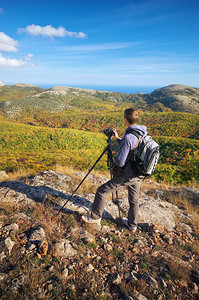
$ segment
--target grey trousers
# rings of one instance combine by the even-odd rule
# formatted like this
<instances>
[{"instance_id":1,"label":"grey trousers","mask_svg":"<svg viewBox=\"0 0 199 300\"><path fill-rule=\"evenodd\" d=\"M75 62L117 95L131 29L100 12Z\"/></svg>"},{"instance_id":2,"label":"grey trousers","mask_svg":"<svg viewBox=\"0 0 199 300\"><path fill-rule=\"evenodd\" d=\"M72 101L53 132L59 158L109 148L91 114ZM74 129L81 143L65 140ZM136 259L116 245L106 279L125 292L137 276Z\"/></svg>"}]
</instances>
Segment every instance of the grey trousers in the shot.
<instances>
[{"instance_id":1,"label":"grey trousers","mask_svg":"<svg viewBox=\"0 0 199 300\"><path fill-rule=\"evenodd\" d=\"M108 181L104 184L100 186L97 190L94 201L92 207L91 216L96 219L97 218L102 217L108 194L112 193L117 191L123 187L127 187L128 189L128 196L129 206L128 217L128 221L130 225L137 225L138 218L139 200L140 189L142 178L139 178L136 176L132 178L126 178L124 174L121 175L117 177L115 177Z\"/></svg>"}]
</instances>

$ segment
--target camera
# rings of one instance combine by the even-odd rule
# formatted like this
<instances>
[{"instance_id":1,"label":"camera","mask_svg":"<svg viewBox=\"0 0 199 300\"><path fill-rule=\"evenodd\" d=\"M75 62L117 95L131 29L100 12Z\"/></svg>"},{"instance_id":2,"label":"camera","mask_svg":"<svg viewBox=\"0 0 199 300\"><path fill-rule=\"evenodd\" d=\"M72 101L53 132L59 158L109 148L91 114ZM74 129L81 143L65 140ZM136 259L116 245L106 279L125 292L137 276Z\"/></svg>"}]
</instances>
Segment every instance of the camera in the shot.
<instances>
[{"instance_id":1,"label":"camera","mask_svg":"<svg viewBox=\"0 0 199 300\"><path fill-rule=\"evenodd\" d=\"M110 128L107 128L103 131L105 135L109 138L110 138L115 135L114 131Z\"/></svg>"}]
</instances>

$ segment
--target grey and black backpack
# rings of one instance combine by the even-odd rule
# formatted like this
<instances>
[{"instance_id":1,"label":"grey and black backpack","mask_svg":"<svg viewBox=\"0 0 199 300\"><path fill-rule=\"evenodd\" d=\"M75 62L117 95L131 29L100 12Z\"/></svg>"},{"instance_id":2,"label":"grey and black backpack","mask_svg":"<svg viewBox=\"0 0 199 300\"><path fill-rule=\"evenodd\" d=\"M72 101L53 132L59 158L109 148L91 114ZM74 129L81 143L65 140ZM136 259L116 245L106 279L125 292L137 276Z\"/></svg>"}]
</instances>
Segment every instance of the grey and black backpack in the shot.
<instances>
[{"instance_id":1,"label":"grey and black backpack","mask_svg":"<svg viewBox=\"0 0 199 300\"><path fill-rule=\"evenodd\" d=\"M129 128L126 134L134 134L138 139L138 141L134 149L130 152L128 157L127 160L130 161L131 165L137 176L149 176L153 174L154 172L159 159L160 153L160 148L158 144L153 140L151 136L148 135L142 136L135 130Z\"/></svg>"}]
</instances>

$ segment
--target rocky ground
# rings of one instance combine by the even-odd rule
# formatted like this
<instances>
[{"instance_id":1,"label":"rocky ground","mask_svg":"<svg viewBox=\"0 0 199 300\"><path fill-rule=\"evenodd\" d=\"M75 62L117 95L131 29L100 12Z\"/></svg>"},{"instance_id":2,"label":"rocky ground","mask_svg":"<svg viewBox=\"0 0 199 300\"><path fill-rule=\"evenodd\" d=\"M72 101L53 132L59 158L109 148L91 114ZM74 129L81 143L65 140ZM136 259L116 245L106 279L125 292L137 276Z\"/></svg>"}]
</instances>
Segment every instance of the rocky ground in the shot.
<instances>
[{"instance_id":1,"label":"rocky ground","mask_svg":"<svg viewBox=\"0 0 199 300\"><path fill-rule=\"evenodd\" d=\"M94 227L86 227L81 219L81 215L87 213L91 207L94 197L94 187L98 186L108 179L104 176L89 175L86 180L90 183L90 187L76 195L67 202L71 193L86 174L82 172L77 172L71 176L51 171L45 171L33 177L22 178L18 181L12 181L7 178L5 172L0 174L1 178L6 180L0 182L0 299L146 299L199 299L199 252L198 189L192 188L163 186L157 183L147 180L143 184L140 202L139 227L136 233L132 233L121 225L119 216L127 216L128 203L126 190L119 192L120 204L119 208L110 199L107 203L100 228ZM58 210L66 202L64 210L57 214Z\"/></svg>"}]
</instances>

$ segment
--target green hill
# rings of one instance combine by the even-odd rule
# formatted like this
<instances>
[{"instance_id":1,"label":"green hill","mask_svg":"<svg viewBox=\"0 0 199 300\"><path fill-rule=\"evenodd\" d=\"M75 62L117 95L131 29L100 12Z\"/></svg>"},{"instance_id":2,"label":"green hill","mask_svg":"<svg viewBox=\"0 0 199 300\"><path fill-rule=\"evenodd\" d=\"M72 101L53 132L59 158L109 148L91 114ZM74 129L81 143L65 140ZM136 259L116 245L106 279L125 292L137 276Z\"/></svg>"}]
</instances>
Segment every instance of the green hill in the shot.
<instances>
[{"instance_id":1,"label":"green hill","mask_svg":"<svg viewBox=\"0 0 199 300\"><path fill-rule=\"evenodd\" d=\"M28 168L39 171L51 167L57 164L71 165L83 169L88 169L95 161L106 145L106 137L102 132L106 127L116 128L122 137L125 130L122 117L124 109L132 106L138 109L140 113L139 123L147 126L149 134L153 136L159 143L161 147L161 156L156 175L156 179L172 182L183 182L198 181L198 156L199 118L198 114L171 111L176 108L165 101L166 95L173 95L179 92L190 96L191 91L189 87L174 85L157 90L150 94L129 94L104 92L65 87L56 87L46 90L39 87L22 84L17 85L0 87L0 151L1 155L0 164L0 169L9 172L22 168ZM100 169L107 170L105 156L96 167ZM197 88L193 92L197 95Z\"/></svg>"},{"instance_id":2,"label":"green hill","mask_svg":"<svg viewBox=\"0 0 199 300\"><path fill-rule=\"evenodd\" d=\"M28 168L39 171L56 165L57 164L66 165L86 169L90 168L101 153L106 145L106 136L100 133L87 132L73 129L63 129L38 127L13 123L5 121L0 121L0 129L1 133L0 140L0 144L1 162L0 169L9 172L22 168ZM191 139L167 137L156 137L157 142L161 145L161 157L156 176L157 179L173 182L194 181L198 176L199 164L197 155L199 143L197 140ZM98 169L107 169L106 162L106 154L97 166Z\"/></svg>"}]
</instances>

